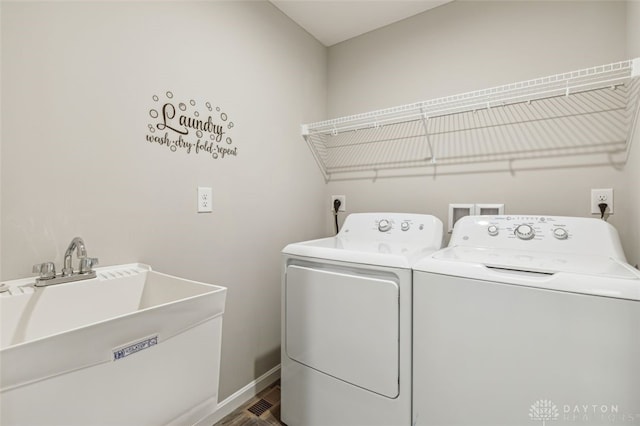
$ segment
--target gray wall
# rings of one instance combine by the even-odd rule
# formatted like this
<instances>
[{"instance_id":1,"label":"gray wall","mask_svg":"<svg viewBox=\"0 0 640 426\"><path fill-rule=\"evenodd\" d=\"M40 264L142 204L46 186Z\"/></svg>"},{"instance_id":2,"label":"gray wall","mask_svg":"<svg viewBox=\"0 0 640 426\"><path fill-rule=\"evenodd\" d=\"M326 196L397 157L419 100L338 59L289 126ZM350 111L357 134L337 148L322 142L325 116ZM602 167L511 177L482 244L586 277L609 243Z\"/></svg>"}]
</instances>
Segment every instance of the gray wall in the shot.
<instances>
[{"instance_id":1,"label":"gray wall","mask_svg":"<svg viewBox=\"0 0 640 426\"><path fill-rule=\"evenodd\" d=\"M623 237L627 243L625 248L629 262L635 265L640 264L640 117L637 117L635 136L632 142L630 156L627 164L625 168L627 175L627 185L629 188L629 200L630 218L627 231ZM627 4L627 46L629 58L640 58L640 2L636 1L629 1Z\"/></svg>"},{"instance_id":2,"label":"gray wall","mask_svg":"<svg viewBox=\"0 0 640 426\"><path fill-rule=\"evenodd\" d=\"M358 113L485 88L627 59L627 4L621 2L461 2L456 1L329 48L329 118ZM632 253L635 242L626 236L631 230L629 200L638 187L629 185L625 171L604 162L584 163L568 166L552 166L553 158L510 171L506 162L494 170L480 173L472 167L457 167L455 172L448 172L446 167L437 168L434 175L330 182L326 194L345 194L350 212L387 210L433 213L447 223L448 203L504 203L506 212L590 217L590 189L612 187L615 191L615 214L608 220L619 228L625 248Z\"/></svg>"},{"instance_id":3,"label":"gray wall","mask_svg":"<svg viewBox=\"0 0 640 426\"><path fill-rule=\"evenodd\" d=\"M279 362L279 251L288 242L319 237L331 231L328 195L346 193L348 211L393 211L432 212L445 221L447 204L455 202L504 202L508 212L588 216L589 188L614 186L617 212L609 219L621 232L630 261L640 261L640 168L639 131L627 166L622 171L607 165L550 168L545 166L516 171L438 173L434 175L324 183L310 153L300 138L298 124L474 90L564 71L640 56L640 2L456 2L326 49L266 2L16 3L2 1L2 134L0 152L1 193L0 278L5 280L28 275L34 263L52 259L59 265L67 243L76 234L84 237L91 255L98 256L104 266L141 260L160 271L228 286L229 294L225 319L220 397L225 398ZM153 95L162 95L170 89L177 98L215 102L234 120L233 138L239 157L215 161L207 156L174 152L145 141ZM198 215L194 210L197 185L212 186L214 213Z\"/></svg>"},{"instance_id":4,"label":"gray wall","mask_svg":"<svg viewBox=\"0 0 640 426\"><path fill-rule=\"evenodd\" d=\"M268 2L2 2L2 172L1 279L30 276L32 264L53 259L59 266L66 246L75 235L83 236L90 255L99 257L102 266L140 261L159 271L229 287L224 323L220 399L226 397L279 363L280 329L280 250L289 242L320 237L324 231L324 183L312 157L299 134L299 124L325 115L326 77L326 49ZM236 125L229 133L238 149L238 157L214 160L212 156L171 150L146 141L154 94L164 99L166 91L172 91L177 101L212 102ZM213 187L213 214L196 214L196 186Z\"/></svg>"}]
</instances>

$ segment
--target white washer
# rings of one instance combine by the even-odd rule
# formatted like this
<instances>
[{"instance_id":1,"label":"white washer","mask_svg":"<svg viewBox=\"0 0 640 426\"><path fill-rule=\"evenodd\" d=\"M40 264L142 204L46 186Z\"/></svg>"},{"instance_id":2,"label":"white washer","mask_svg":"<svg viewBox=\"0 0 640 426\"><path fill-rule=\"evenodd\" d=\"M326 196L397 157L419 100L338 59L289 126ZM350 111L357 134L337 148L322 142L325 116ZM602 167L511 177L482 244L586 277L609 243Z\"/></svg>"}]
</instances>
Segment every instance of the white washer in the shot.
<instances>
[{"instance_id":1,"label":"white washer","mask_svg":"<svg viewBox=\"0 0 640 426\"><path fill-rule=\"evenodd\" d=\"M411 315L412 265L418 259L432 253L441 247L443 228L441 220L429 215L386 213L368 213L348 215L338 236L288 245L283 251L284 256L282 286L281 420L289 426L365 425L370 426L409 425L411 420Z\"/></svg>"},{"instance_id":2,"label":"white washer","mask_svg":"<svg viewBox=\"0 0 640 426\"><path fill-rule=\"evenodd\" d=\"M413 419L416 425L482 426L583 425L640 424L640 277L637 270L627 264L615 229L604 221L596 219L540 216L477 216L464 218L456 223L449 246L414 265L414 382Z\"/></svg>"}]
</instances>

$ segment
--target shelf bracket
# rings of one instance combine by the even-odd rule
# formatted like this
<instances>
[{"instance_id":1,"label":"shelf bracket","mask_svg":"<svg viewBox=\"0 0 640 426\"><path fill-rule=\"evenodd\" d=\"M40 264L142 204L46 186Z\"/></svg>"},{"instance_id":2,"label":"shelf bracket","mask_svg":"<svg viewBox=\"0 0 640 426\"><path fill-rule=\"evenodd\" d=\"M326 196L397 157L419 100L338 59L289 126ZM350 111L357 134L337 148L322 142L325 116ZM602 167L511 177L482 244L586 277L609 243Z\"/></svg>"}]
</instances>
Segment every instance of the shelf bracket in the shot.
<instances>
[{"instance_id":1,"label":"shelf bracket","mask_svg":"<svg viewBox=\"0 0 640 426\"><path fill-rule=\"evenodd\" d=\"M428 118L426 113L424 112L424 108L420 108L421 114L421 119L423 126L424 131L425 139L429 148L429 152L430 156L429 158L431 163L434 164L436 163L436 159L433 151L433 147L432 144L428 130L428 126L427 122Z\"/></svg>"}]
</instances>

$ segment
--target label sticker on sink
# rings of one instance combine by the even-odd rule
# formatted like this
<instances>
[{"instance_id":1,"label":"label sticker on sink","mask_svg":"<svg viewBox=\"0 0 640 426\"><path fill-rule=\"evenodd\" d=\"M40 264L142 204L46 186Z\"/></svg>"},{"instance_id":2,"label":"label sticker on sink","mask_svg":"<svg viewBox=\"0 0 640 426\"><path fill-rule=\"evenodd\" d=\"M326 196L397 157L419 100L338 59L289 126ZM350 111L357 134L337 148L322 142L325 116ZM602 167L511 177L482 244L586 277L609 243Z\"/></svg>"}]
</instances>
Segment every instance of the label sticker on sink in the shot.
<instances>
[{"instance_id":1,"label":"label sticker on sink","mask_svg":"<svg viewBox=\"0 0 640 426\"><path fill-rule=\"evenodd\" d=\"M154 335L145 338L141 340L113 350L113 360L117 361L124 358L128 356L149 348L158 344L158 336Z\"/></svg>"}]
</instances>

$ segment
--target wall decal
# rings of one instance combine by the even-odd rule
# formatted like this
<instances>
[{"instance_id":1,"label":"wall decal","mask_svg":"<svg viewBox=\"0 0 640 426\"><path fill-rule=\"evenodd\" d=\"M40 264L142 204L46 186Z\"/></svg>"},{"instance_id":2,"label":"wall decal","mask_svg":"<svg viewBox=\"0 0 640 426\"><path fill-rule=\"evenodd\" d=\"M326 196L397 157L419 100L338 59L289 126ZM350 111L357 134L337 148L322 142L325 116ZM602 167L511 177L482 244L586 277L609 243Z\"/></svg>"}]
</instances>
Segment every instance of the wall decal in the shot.
<instances>
[{"instance_id":1,"label":"wall decal","mask_svg":"<svg viewBox=\"0 0 640 426\"><path fill-rule=\"evenodd\" d=\"M179 152L210 155L214 159L221 159L238 156L238 148L234 146L231 134L234 124L219 106L213 107L211 102L198 103L193 99L186 101L175 100L172 91L167 91L162 98L157 95L152 96L153 105L148 114L152 120L148 125L149 132L146 136L146 141L167 148L172 152Z\"/></svg>"}]
</instances>

